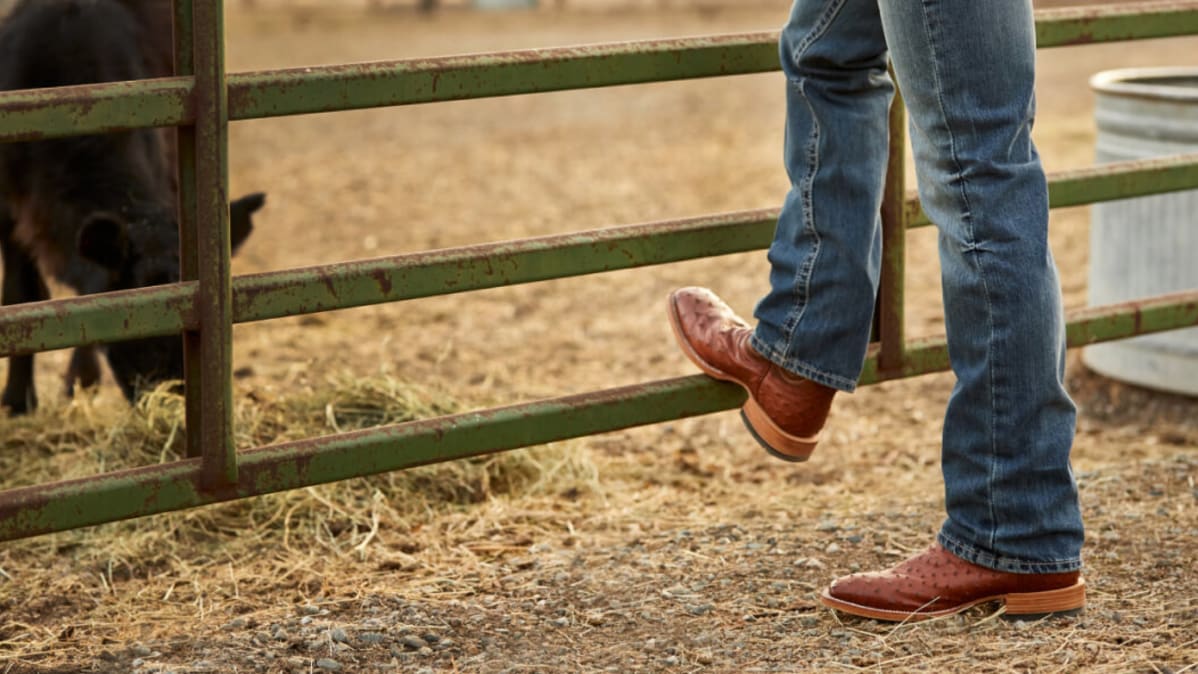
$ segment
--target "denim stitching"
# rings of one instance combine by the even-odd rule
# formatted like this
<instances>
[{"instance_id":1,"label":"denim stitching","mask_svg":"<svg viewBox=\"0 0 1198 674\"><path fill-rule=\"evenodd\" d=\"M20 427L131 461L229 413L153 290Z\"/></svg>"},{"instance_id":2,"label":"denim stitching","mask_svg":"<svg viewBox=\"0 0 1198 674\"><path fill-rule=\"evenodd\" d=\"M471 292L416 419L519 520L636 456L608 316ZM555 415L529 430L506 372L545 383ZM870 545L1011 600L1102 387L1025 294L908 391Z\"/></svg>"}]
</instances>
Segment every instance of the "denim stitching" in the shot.
<instances>
[{"instance_id":1,"label":"denim stitching","mask_svg":"<svg viewBox=\"0 0 1198 674\"><path fill-rule=\"evenodd\" d=\"M804 315L809 302L811 278L821 250L821 239L815 225L813 203L813 183L819 168L819 147L821 132L819 121L805 91L805 78L800 77L791 84L797 89L809 111L812 127L807 147L808 169L801 183L801 191L803 202L804 231L808 232L814 239L812 250L798 270L792 283L797 295L796 305L784 323L787 344L794 343L794 335ZM844 5L846 0L830 2L813 27L791 53L791 59L797 64L805 52L819 39L823 37Z\"/></svg>"},{"instance_id":2,"label":"denim stitching","mask_svg":"<svg viewBox=\"0 0 1198 674\"><path fill-rule=\"evenodd\" d=\"M787 371L798 375L811 381L842 391L851 393L857 388L857 381L827 372L804 361L788 357L782 352L762 339L761 340L755 331L751 337L750 343L754 350L771 362Z\"/></svg>"},{"instance_id":3,"label":"denim stitching","mask_svg":"<svg viewBox=\"0 0 1198 674\"><path fill-rule=\"evenodd\" d=\"M938 541L942 547L961 559L974 564L995 570L1014 573L1064 573L1080 570L1083 564L1079 558L1073 558L1033 561L1003 556L980 550L955 538L943 530L938 535Z\"/></svg>"},{"instance_id":4,"label":"denim stitching","mask_svg":"<svg viewBox=\"0 0 1198 674\"><path fill-rule=\"evenodd\" d=\"M948 116L943 96L943 82L940 69L943 62L939 57L929 7L933 0L922 0L924 26L933 64L932 73L941 119L948 137L950 154L955 168L955 176L959 183L959 195L963 208L961 215L967 238L965 255L972 259L983 287L990 336L987 342L987 374L990 397L990 472L986 487L990 522L990 529L988 533L988 546L994 548L997 535L998 521L995 511L993 487L995 481L998 462L997 435L997 397L994 360L996 338L992 298L978 246L969 197L969 181L960 160L957 140Z\"/></svg>"}]
</instances>

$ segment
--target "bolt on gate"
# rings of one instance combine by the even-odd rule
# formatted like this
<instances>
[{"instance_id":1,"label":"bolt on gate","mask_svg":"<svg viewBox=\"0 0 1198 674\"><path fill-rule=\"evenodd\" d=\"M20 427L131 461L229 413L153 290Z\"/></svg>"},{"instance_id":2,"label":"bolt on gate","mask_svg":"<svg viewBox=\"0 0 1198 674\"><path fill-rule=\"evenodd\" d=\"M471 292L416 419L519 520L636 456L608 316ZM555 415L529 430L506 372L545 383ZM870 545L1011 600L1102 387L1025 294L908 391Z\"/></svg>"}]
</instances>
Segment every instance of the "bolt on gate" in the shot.
<instances>
[{"instance_id":1,"label":"bolt on gate","mask_svg":"<svg viewBox=\"0 0 1198 674\"><path fill-rule=\"evenodd\" d=\"M176 77L0 93L0 143L159 126L179 127L181 283L0 308L0 357L140 337L184 335L187 459L0 492L0 541L20 538L735 408L745 400L741 388L696 375L237 451L232 434L232 324L651 265L768 248L778 210L755 210L231 277L227 196L228 122L233 120L777 71L777 34L769 32L225 74L222 0L174 0ZM862 384L949 369L944 338L906 341L903 330L905 233L929 223L916 199L906 194L904 110L897 97L891 113L890 163L883 209L883 269L875 332ZM1198 34L1198 0L1038 11L1036 18L1039 48ZM1052 208L1198 188L1198 154L1104 165L1049 176ZM1071 347L1198 324L1198 289L1070 313L1067 341Z\"/></svg>"}]
</instances>

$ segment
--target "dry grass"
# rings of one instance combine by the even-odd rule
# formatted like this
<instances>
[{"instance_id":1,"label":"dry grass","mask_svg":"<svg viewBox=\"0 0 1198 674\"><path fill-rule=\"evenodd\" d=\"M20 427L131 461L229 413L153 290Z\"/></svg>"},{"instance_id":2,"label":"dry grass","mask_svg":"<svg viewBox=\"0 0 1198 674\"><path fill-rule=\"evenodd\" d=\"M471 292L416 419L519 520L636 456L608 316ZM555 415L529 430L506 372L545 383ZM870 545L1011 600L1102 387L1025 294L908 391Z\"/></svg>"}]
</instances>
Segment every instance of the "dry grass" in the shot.
<instances>
[{"instance_id":1,"label":"dry grass","mask_svg":"<svg viewBox=\"0 0 1198 674\"><path fill-rule=\"evenodd\" d=\"M573 445L565 444L487 457L470 459L315 487L157 517L49 536L43 540L9 544L8 553L50 547L80 548L82 561L122 564L135 576L139 568L159 565L183 551L220 540L222 556L249 557L262 548L286 546L297 536L311 538L337 556L363 550L380 528L403 529L429 513L451 507L473 505L501 495L541 493L547 479L581 488L594 480L594 471ZM0 437L4 438L0 464L6 488L93 475L106 471L177 460L182 455L183 398L162 386L131 409L120 402L87 397L26 417L0 420ZM309 394L268 401L257 397L242 399L235 409L238 446L258 446L450 414L460 407L450 396L384 376L357 378L342 376Z\"/></svg>"},{"instance_id":2,"label":"dry grass","mask_svg":"<svg viewBox=\"0 0 1198 674\"><path fill-rule=\"evenodd\" d=\"M927 543L942 518L938 463L939 419L952 381L946 374L884 384L839 399L825 442L809 465L783 467L760 451L727 413L532 449L0 545L0 672L311 672L319 658L334 658L348 671L778 671L1181 672L1198 664L1198 582L1191 568L1198 555L1198 411L1193 400L1145 393L1088 375L1074 360L1070 384L1083 410L1074 455L1090 537L1086 570L1092 595L1086 617L1045 625L1011 625L983 609L964 617L905 627L839 619L814 604L814 593L839 574L888 565ZM271 199L236 266L238 273L777 204L787 185L779 167L782 89L772 75L240 123L233 126L233 191L266 190ZM746 314L765 283L763 255L750 254L236 327L237 442L242 447L693 372L671 343L660 305L669 288L691 282L715 286ZM344 12L230 11L229 62L233 70L773 28L783 19L777 10L731 8L716 12L472 14L453 11L428 19ZM2 484L11 486L172 459L179 451L180 400L163 392L131 410L108 388L92 399L64 402L48 384L65 365L61 352L39 358L45 408L32 418L0 421ZM1093 137L1086 76L1119 65L1183 62L1194 54L1193 39L1042 54L1038 142L1054 170L1090 163ZM908 326L915 336L941 331L933 232L917 232L911 241ZM1087 213L1075 208L1054 215L1053 244L1070 306L1085 303Z\"/></svg>"}]
</instances>

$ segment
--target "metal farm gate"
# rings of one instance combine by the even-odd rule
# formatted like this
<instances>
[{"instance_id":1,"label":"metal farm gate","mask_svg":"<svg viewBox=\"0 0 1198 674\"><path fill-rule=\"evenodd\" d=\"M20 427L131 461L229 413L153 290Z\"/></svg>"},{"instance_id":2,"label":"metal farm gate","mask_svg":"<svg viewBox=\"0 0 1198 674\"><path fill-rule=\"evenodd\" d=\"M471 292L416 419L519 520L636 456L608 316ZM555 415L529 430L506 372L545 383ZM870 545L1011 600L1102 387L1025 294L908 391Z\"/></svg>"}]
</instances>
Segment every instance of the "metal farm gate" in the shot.
<instances>
[{"instance_id":1,"label":"metal farm gate","mask_svg":"<svg viewBox=\"0 0 1198 674\"><path fill-rule=\"evenodd\" d=\"M197 506L734 408L745 400L741 388L697 375L238 451L232 433L232 324L762 249L770 242L778 211L757 210L231 277L227 196L228 122L234 120L773 71L779 69L775 33L759 33L225 74L222 0L174 0L177 76L163 79L0 93L0 143L157 126L180 127L182 283L0 308L0 357L87 344L182 333L186 347L186 460L0 492L0 541ZM905 233L928 223L916 200L906 195L904 169L904 112L897 100L891 116L890 168L883 214L884 261L876 335L861 383L870 383L948 369L945 340L906 341L903 334ZM1039 48L1198 34L1198 0L1038 11L1037 34ZM1198 154L1108 165L1051 175L1051 206L1062 207L1198 187ZM1198 290L1070 313L1068 331L1070 347L1198 324Z\"/></svg>"}]
</instances>

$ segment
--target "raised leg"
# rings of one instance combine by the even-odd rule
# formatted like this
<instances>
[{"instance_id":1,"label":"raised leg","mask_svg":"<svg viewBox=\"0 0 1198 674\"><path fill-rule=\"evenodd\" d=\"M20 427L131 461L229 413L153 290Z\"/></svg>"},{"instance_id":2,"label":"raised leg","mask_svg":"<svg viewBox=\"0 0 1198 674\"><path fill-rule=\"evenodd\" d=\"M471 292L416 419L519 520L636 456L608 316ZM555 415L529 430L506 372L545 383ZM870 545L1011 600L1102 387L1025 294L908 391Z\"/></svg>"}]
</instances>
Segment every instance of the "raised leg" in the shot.
<instances>
[{"instance_id":1,"label":"raised leg","mask_svg":"<svg viewBox=\"0 0 1198 674\"><path fill-rule=\"evenodd\" d=\"M888 112L894 89L887 71L887 50L876 0L797 0L780 40L781 63L787 78L787 115L784 158L791 183L768 255L770 290L754 310L758 321L751 344L754 350L787 371L837 390L852 391L857 385L867 349L880 270L881 248L880 212L888 147Z\"/></svg>"}]
</instances>

